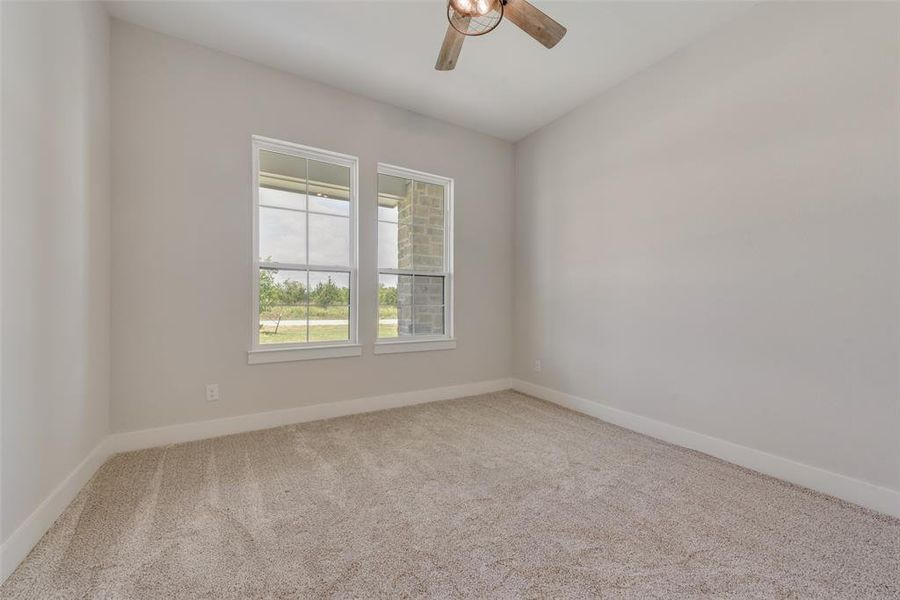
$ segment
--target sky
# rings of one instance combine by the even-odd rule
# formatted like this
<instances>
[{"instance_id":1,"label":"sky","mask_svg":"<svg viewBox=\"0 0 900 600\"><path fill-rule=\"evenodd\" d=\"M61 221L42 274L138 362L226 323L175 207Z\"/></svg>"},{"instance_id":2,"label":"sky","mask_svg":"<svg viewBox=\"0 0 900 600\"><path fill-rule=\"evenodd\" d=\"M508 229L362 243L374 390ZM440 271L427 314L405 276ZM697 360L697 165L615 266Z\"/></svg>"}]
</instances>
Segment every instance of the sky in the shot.
<instances>
[{"instance_id":1,"label":"sky","mask_svg":"<svg viewBox=\"0 0 900 600\"><path fill-rule=\"evenodd\" d=\"M260 260L270 259L275 262L335 266L350 266L350 234L349 201L313 196L287 191L260 187L259 192L259 226ZM396 209L379 207L378 236L379 268L397 268L397 224ZM396 278L389 277L382 282L387 285L396 284ZM307 241L307 224L310 233Z\"/></svg>"}]
</instances>

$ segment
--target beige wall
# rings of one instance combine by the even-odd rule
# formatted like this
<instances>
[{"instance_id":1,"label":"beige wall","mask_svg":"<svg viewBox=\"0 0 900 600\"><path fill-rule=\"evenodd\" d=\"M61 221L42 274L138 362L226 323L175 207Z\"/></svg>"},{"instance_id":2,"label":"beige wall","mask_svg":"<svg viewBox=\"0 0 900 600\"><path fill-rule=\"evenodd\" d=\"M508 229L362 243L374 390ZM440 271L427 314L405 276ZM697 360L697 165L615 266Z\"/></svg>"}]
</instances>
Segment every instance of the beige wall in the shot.
<instances>
[{"instance_id":1,"label":"beige wall","mask_svg":"<svg viewBox=\"0 0 900 600\"><path fill-rule=\"evenodd\" d=\"M121 431L376 395L508 377L511 367L512 220L513 151L510 144L114 20L112 40L114 213L112 428ZM250 138L253 133L359 156L360 165L360 338L365 347L362 357L247 366L251 307ZM456 350L375 356L370 348L375 336L376 270L376 170L378 161L455 178ZM221 402L205 403L204 384L220 383Z\"/></svg>"},{"instance_id":2,"label":"beige wall","mask_svg":"<svg viewBox=\"0 0 900 600\"><path fill-rule=\"evenodd\" d=\"M109 18L97 3L2 3L2 428L0 494L2 540L6 539L105 436L108 429L110 284L108 74Z\"/></svg>"},{"instance_id":3,"label":"beige wall","mask_svg":"<svg viewBox=\"0 0 900 600\"><path fill-rule=\"evenodd\" d=\"M517 144L515 376L538 384L825 469L896 489L900 488L900 272L898 215L900 158L900 7L896 4L764 4ZM533 370L535 359L543 360L541 373Z\"/></svg>"}]
</instances>

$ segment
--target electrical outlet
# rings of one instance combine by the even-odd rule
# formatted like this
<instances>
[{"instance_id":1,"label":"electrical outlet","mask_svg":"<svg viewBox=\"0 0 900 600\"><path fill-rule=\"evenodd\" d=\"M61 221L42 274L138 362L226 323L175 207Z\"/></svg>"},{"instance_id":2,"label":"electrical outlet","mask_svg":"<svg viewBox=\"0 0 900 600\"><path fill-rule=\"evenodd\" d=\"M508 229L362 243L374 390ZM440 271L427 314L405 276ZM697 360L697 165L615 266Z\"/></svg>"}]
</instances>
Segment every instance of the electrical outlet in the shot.
<instances>
[{"instance_id":1,"label":"electrical outlet","mask_svg":"<svg viewBox=\"0 0 900 600\"><path fill-rule=\"evenodd\" d=\"M206 384L206 402L216 402L220 400L219 388L218 384Z\"/></svg>"},{"instance_id":2,"label":"electrical outlet","mask_svg":"<svg viewBox=\"0 0 900 600\"><path fill-rule=\"evenodd\" d=\"M542 368L541 360L537 358L534 362L533 368L534 372L541 372Z\"/></svg>"}]
</instances>

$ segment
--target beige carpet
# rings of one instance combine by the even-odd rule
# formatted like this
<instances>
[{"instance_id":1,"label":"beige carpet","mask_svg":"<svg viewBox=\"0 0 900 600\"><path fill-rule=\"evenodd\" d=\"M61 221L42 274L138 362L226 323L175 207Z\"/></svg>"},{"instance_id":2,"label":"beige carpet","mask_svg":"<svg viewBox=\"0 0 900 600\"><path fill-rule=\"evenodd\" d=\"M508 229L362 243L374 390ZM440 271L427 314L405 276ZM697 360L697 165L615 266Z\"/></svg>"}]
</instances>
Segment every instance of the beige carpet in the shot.
<instances>
[{"instance_id":1,"label":"beige carpet","mask_svg":"<svg viewBox=\"0 0 900 600\"><path fill-rule=\"evenodd\" d=\"M108 461L2 589L3 598L307 598L311 597L794 598L900 598L900 522L684 449L677 448L511 391L459 400L291 426L120 455Z\"/></svg>"}]
</instances>

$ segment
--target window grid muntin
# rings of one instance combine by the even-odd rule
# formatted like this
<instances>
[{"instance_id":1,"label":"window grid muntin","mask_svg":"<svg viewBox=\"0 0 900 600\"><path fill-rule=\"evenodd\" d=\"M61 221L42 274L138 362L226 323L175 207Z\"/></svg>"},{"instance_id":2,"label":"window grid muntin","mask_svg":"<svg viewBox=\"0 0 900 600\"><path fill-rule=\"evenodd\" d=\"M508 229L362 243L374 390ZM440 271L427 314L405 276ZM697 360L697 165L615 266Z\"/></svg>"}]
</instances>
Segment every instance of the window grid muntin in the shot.
<instances>
[{"instance_id":1,"label":"window grid muntin","mask_svg":"<svg viewBox=\"0 0 900 600\"><path fill-rule=\"evenodd\" d=\"M406 275L430 277L440 277L444 278L443 305L420 305L443 309L443 333L438 335L416 335L389 337L380 337L376 327L376 342L397 343L399 341L420 341L449 339L453 337L453 191L453 179L395 166L379 163L377 172L379 176L386 175L406 180L440 185L443 189L443 271L424 271L417 269L400 269L382 268L378 264L376 283L380 281L380 275ZM380 323L380 299L376 304L376 323ZM381 190L376 190L376 211L378 208L378 198ZM412 202L411 211L414 219L415 202ZM378 222L395 222L382 219L379 213ZM415 322L413 318L413 330L415 330ZM416 306L413 302L410 307Z\"/></svg>"},{"instance_id":2,"label":"window grid muntin","mask_svg":"<svg viewBox=\"0 0 900 600\"><path fill-rule=\"evenodd\" d=\"M326 346L352 345L357 343L358 333L358 159L355 157L258 136L252 136L252 179L253 201L252 210L253 276L252 296L253 324L251 328L251 350L293 349ZM349 218L349 265L317 265L263 260L259 255L259 210L260 206L309 214L339 215L309 210L309 160L349 168L349 214L343 218ZM344 340L309 342L309 290L307 284L307 342L260 343L259 310L259 274L261 268L271 268L293 271L343 272L349 274L349 304L349 308L348 339ZM260 153L263 150L305 159L305 210L262 205L259 201ZM306 222L306 258L309 259L309 218Z\"/></svg>"}]
</instances>

